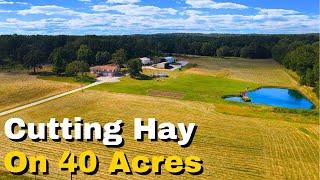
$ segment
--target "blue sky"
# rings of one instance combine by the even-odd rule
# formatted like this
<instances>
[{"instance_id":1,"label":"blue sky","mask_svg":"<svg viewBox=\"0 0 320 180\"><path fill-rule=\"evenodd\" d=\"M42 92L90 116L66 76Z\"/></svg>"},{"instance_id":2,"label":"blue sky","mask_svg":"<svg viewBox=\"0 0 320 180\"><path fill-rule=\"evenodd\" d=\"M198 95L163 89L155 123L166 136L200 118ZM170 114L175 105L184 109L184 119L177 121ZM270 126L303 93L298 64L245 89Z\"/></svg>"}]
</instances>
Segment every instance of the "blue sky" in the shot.
<instances>
[{"instance_id":1,"label":"blue sky","mask_svg":"<svg viewBox=\"0 0 320 180\"><path fill-rule=\"evenodd\" d=\"M319 32L319 4L318 0L213 0L0 0L0 34L49 34L53 35L60 34L81 35L94 34L98 35L123 34L143 34L183 32L188 33L257 33L268 34L291 33L306 33Z\"/></svg>"}]
</instances>

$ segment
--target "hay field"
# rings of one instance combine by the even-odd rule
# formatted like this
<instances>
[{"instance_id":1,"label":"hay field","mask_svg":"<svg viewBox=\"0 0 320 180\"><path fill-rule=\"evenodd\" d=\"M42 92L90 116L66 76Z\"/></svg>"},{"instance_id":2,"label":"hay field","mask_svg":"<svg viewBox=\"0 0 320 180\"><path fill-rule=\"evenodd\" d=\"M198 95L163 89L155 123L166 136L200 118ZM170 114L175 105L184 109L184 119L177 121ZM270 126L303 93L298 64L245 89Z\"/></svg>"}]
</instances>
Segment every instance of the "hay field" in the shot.
<instances>
[{"instance_id":1,"label":"hay field","mask_svg":"<svg viewBox=\"0 0 320 180\"><path fill-rule=\"evenodd\" d=\"M189 69L188 72L198 74L212 75L221 77L225 77L233 79L240 80L262 84L265 86L272 86L289 87L297 89L309 98L316 104L319 105L319 100L314 93L310 87L304 86L300 86L297 80L297 75L293 72L286 69L281 65L277 62L271 59L248 59L232 57L223 58L203 57L180 57L187 60L191 63L195 63L199 66L196 68Z\"/></svg>"},{"instance_id":2,"label":"hay field","mask_svg":"<svg viewBox=\"0 0 320 180\"><path fill-rule=\"evenodd\" d=\"M73 89L80 86L79 84L63 83L62 82L48 81L38 79L34 76L24 74L4 73L0 73L0 112L17 106L22 105L53 95Z\"/></svg>"},{"instance_id":3,"label":"hay field","mask_svg":"<svg viewBox=\"0 0 320 180\"><path fill-rule=\"evenodd\" d=\"M20 150L30 155L46 154L50 162L50 174L42 178L71 179L69 174L58 170L57 163L63 151L70 150L76 154L86 150L93 150L100 159L100 167L98 173L94 176L88 176L80 173L72 178L81 179L142 179L184 179L188 178L211 179L319 179L319 127L317 111L305 112L284 111L264 106L248 106L242 104L216 100L225 93L232 93L245 88L247 84L255 85L273 85L299 88L296 82L278 64L271 60L262 60L258 62L250 60L240 63L232 63L235 59L222 62L203 57L190 60L200 66L180 72L170 72L170 82L157 82L165 84L163 86L146 82L136 82L125 78L122 83L103 85L12 114L0 118L0 157L13 150ZM87 122L98 122L102 124L120 119L124 119L123 135L125 142L124 147L119 149L105 147L101 142L68 142L64 141L57 143L52 141L37 143L28 140L20 143L12 142L5 137L3 127L6 120L11 117L21 117L27 122L48 122L50 117L56 117L60 122L64 117L73 118L80 115ZM152 175L143 176L135 174L131 176L111 176L107 172L112 155L117 150L123 150L128 156L129 161L136 155L156 156L161 155L178 155L184 157L192 155L199 156L204 162L204 173L198 176L194 176L187 174L176 176L169 174L163 169L161 176ZM143 118L154 117L160 122L187 123L194 122L199 126L191 147L181 148L176 142L138 142L133 139L133 120L137 117ZM150 91L145 91L149 88L162 91L163 97L153 97ZM4 170L3 161L0 161L0 172ZM184 81L179 84L176 80L182 76ZM217 85L207 90L204 85ZM215 98L214 101L206 101L206 97ZM199 82L190 85L189 79ZM276 80L277 84L272 84L272 79ZM175 93L169 93L165 90L173 91ZM268 73L271 78L265 78ZM204 98L197 101L200 96ZM180 86L174 88L175 84ZM189 94L189 98L184 98Z\"/></svg>"},{"instance_id":4,"label":"hay field","mask_svg":"<svg viewBox=\"0 0 320 180\"><path fill-rule=\"evenodd\" d=\"M124 120L123 135L126 143L122 149L128 156L129 161L135 155L155 156L160 155L179 155L183 157L191 155L197 155L203 160L204 173L196 178L203 179L259 179L263 178L274 179L319 179L319 126L315 124L294 123L260 118L252 118L221 114L216 112L213 104L209 103L190 101L184 101L164 98L112 93L88 90L83 93L79 93L63 98L4 117L0 118L0 128L3 129L4 122L11 117L21 117L27 122L46 122L52 117L60 118L80 116L87 122L99 122L103 124L120 118ZM101 142L75 142L71 143L64 141L60 143L48 142L37 143L28 141L17 143L8 140L1 129L1 146L0 157L4 156L10 150L20 150L30 155L45 154L50 162L50 174L46 177L51 178L68 179L69 175L58 170L57 165L58 160L64 150L72 150L75 154L85 150L93 150L100 159L99 173L92 177L79 174L75 177L81 179L87 178L91 179L106 178L118 179L119 176L110 176L107 171L113 153L118 149L104 147ZM183 122L187 123L194 122L199 126L192 145L188 148L181 148L176 142L138 142L133 140L133 120L137 117L145 118L154 117L160 122ZM169 174L163 170L163 174L159 176L151 175L143 177L147 179L159 178L164 179L177 179L194 178L194 176L186 174L179 176ZM133 176L120 176L129 179L141 178L142 176L134 174ZM0 163L1 168L5 167Z\"/></svg>"},{"instance_id":5,"label":"hay field","mask_svg":"<svg viewBox=\"0 0 320 180\"><path fill-rule=\"evenodd\" d=\"M191 71L198 72L197 71L210 73L224 75L229 78L258 83L273 86L282 86L293 87L296 85L296 81L287 74L284 69L280 64L275 61L271 59L248 59L228 57L226 58L199 57L197 58L188 58L189 62L198 64L198 67L194 69L191 69Z\"/></svg>"},{"instance_id":6,"label":"hay field","mask_svg":"<svg viewBox=\"0 0 320 180\"><path fill-rule=\"evenodd\" d=\"M309 97L315 104L319 104L314 92L307 88L301 87L294 79L289 76L283 67L273 60L254 60L238 58L229 58L223 59L204 57L187 59L192 63L198 64L197 68L193 68L182 71L148 70L144 70L144 74L153 74L157 72L163 72L169 75L169 78L148 80L136 80L129 77L122 78L121 82L112 84L103 84L96 86L90 89L118 93L120 93L155 96L153 92L158 92L157 96L163 95L163 97L174 98L178 97L183 100L200 101L214 103L218 112L228 114L259 118L265 118L295 122L318 123L318 110L300 112L300 111L281 109L268 106L246 104L224 101L222 97L228 95L238 95L247 88L254 89L263 86L277 86L293 88L299 90Z\"/></svg>"}]
</instances>

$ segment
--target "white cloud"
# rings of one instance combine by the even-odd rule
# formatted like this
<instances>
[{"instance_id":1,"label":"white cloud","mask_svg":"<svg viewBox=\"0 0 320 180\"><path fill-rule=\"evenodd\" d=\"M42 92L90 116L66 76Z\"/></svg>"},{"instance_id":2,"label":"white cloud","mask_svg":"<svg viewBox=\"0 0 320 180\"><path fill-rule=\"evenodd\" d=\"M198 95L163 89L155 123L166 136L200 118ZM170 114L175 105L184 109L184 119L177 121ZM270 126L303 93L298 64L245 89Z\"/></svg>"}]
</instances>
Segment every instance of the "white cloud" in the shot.
<instances>
[{"instance_id":1,"label":"white cloud","mask_svg":"<svg viewBox=\"0 0 320 180\"><path fill-rule=\"evenodd\" d=\"M193 7L194 8L203 8L220 9L244 9L248 8L247 6L240 4L229 2L224 2L220 3L210 0L186 0L186 4L187 4Z\"/></svg>"},{"instance_id":2,"label":"white cloud","mask_svg":"<svg viewBox=\"0 0 320 180\"><path fill-rule=\"evenodd\" d=\"M8 10L6 10L0 9L0 13L10 13L14 11Z\"/></svg>"},{"instance_id":3,"label":"white cloud","mask_svg":"<svg viewBox=\"0 0 320 180\"><path fill-rule=\"evenodd\" d=\"M258 8L259 12L259 14L264 15L278 16L283 15L289 15L300 14L300 12L294 10L278 9L264 9Z\"/></svg>"},{"instance_id":4,"label":"white cloud","mask_svg":"<svg viewBox=\"0 0 320 180\"><path fill-rule=\"evenodd\" d=\"M27 9L18 11L17 13L24 16L39 14L38 19L32 20L23 20L15 18L9 18L3 22L0 21L0 30L15 33L19 33L23 32L27 33L62 34L122 34L145 33L174 32L193 32L216 33L245 33L249 32L260 33L285 33L318 32L320 19L318 15L313 16L303 14L299 11L280 9L266 9L256 8L256 11L249 11L255 14L213 14L208 10L203 10L199 8L183 8L179 10L171 8L162 8L154 6L145 6L138 4L108 4L103 4L91 6L91 12L80 11L55 5L37 6L32 6Z\"/></svg>"},{"instance_id":5,"label":"white cloud","mask_svg":"<svg viewBox=\"0 0 320 180\"><path fill-rule=\"evenodd\" d=\"M84 2L91 2L91 0L79 0L77 1Z\"/></svg>"},{"instance_id":6,"label":"white cloud","mask_svg":"<svg viewBox=\"0 0 320 180\"><path fill-rule=\"evenodd\" d=\"M67 8L62 7L54 5L46 5L44 6L31 6L30 9L20 10L17 13L17 14L22 15L39 14L52 15L56 14L67 15L75 15L78 13L74 11Z\"/></svg>"},{"instance_id":7,"label":"white cloud","mask_svg":"<svg viewBox=\"0 0 320 180\"><path fill-rule=\"evenodd\" d=\"M107 0L107 3L114 4L134 4L140 2L140 0Z\"/></svg>"},{"instance_id":8,"label":"white cloud","mask_svg":"<svg viewBox=\"0 0 320 180\"><path fill-rule=\"evenodd\" d=\"M106 5L96 5L92 7L92 10L100 12L115 11L119 12L123 14L130 15L135 15L135 16L139 15L148 16L159 15L163 15L168 14L173 15L177 13L177 10L170 8L161 8L154 6L142 6L131 4L127 4L125 5L116 5L112 6Z\"/></svg>"},{"instance_id":9,"label":"white cloud","mask_svg":"<svg viewBox=\"0 0 320 180\"><path fill-rule=\"evenodd\" d=\"M0 4L14 4L14 2L10 1L0 0Z\"/></svg>"},{"instance_id":10,"label":"white cloud","mask_svg":"<svg viewBox=\"0 0 320 180\"><path fill-rule=\"evenodd\" d=\"M0 4L17 4L28 5L28 3L24 2L16 2L10 1L0 0Z\"/></svg>"}]
</instances>

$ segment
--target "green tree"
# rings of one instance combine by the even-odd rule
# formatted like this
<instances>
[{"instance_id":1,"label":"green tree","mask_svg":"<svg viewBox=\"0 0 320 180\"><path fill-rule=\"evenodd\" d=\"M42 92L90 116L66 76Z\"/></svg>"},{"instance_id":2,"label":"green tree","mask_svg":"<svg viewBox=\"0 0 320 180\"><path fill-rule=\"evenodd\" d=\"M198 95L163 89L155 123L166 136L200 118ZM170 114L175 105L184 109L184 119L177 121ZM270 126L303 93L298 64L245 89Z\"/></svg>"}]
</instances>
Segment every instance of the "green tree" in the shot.
<instances>
[{"instance_id":1,"label":"green tree","mask_svg":"<svg viewBox=\"0 0 320 180\"><path fill-rule=\"evenodd\" d=\"M319 97L319 81L317 81L315 87L313 91L316 93L317 97Z\"/></svg>"},{"instance_id":2,"label":"green tree","mask_svg":"<svg viewBox=\"0 0 320 180\"><path fill-rule=\"evenodd\" d=\"M53 50L50 55L49 58L53 65L53 72L57 73L55 74L60 74L65 72L66 66L69 61L71 57L70 53L62 48L57 48Z\"/></svg>"},{"instance_id":3,"label":"green tree","mask_svg":"<svg viewBox=\"0 0 320 180\"><path fill-rule=\"evenodd\" d=\"M319 80L319 50L318 46L314 45L303 45L305 46L300 46L295 49L292 51L288 52L286 56L285 57L283 62L286 67L293 70L297 72L297 73L300 77L300 83L304 85L315 86Z\"/></svg>"},{"instance_id":4,"label":"green tree","mask_svg":"<svg viewBox=\"0 0 320 180\"><path fill-rule=\"evenodd\" d=\"M294 41L294 42L288 45L288 51L290 51L294 50L298 47L305 45L302 41Z\"/></svg>"},{"instance_id":5,"label":"green tree","mask_svg":"<svg viewBox=\"0 0 320 180\"><path fill-rule=\"evenodd\" d=\"M219 57L223 57L228 56L230 52L230 48L226 46L223 46L219 48L216 50L216 55Z\"/></svg>"},{"instance_id":6,"label":"green tree","mask_svg":"<svg viewBox=\"0 0 320 180\"><path fill-rule=\"evenodd\" d=\"M111 56L109 52L105 51L99 51L98 53L97 51L96 58L96 64L103 65L101 64L106 64L111 60Z\"/></svg>"},{"instance_id":7,"label":"green tree","mask_svg":"<svg viewBox=\"0 0 320 180\"><path fill-rule=\"evenodd\" d=\"M210 43L206 42L202 44L201 50L201 54L207 56L214 56L216 51L215 47Z\"/></svg>"},{"instance_id":8,"label":"green tree","mask_svg":"<svg viewBox=\"0 0 320 180\"><path fill-rule=\"evenodd\" d=\"M274 59L279 62L282 63L288 51L289 41L288 39L283 39L281 40L273 47L271 51L273 59Z\"/></svg>"},{"instance_id":9,"label":"green tree","mask_svg":"<svg viewBox=\"0 0 320 180\"><path fill-rule=\"evenodd\" d=\"M131 77L136 77L140 75L141 75L142 69L142 64L140 60L138 59L133 59L135 60L130 60L128 63L128 72L129 72Z\"/></svg>"},{"instance_id":10,"label":"green tree","mask_svg":"<svg viewBox=\"0 0 320 180\"><path fill-rule=\"evenodd\" d=\"M32 50L28 52L23 58L25 64L28 68L32 68L33 69L33 73L36 73L36 69L37 67L41 67L41 65L43 61L44 57L43 53L39 50Z\"/></svg>"},{"instance_id":11,"label":"green tree","mask_svg":"<svg viewBox=\"0 0 320 180\"><path fill-rule=\"evenodd\" d=\"M245 58L253 58L255 53L255 51L253 47L251 46L246 46L242 48L241 47L240 53L240 57Z\"/></svg>"},{"instance_id":12,"label":"green tree","mask_svg":"<svg viewBox=\"0 0 320 180\"><path fill-rule=\"evenodd\" d=\"M126 63L127 63L127 54L125 50L124 49L120 49L118 50L114 53L112 55L112 62L120 66L121 66Z\"/></svg>"},{"instance_id":13,"label":"green tree","mask_svg":"<svg viewBox=\"0 0 320 180\"><path fill-rule=\"evenodd\" d=\"M94 64L94 55L91 49L88 49L90 48L86 45L81 45L77 52L77 60L82 61L84 61L90 65Z\"/></svg>"},{"instance_id":14,"label":"green tree","mask_svg":"<svg viewBox=\"0 0 320 180\"><path fill-rule=\"evenodd\" d=\"M77 76L79 74L83 75L85 72L89 72L90 71L89 69L89 65L83 61L74 61L70 63L66 66L66 72L68 75Z\"/></svg>"}]
</instances>

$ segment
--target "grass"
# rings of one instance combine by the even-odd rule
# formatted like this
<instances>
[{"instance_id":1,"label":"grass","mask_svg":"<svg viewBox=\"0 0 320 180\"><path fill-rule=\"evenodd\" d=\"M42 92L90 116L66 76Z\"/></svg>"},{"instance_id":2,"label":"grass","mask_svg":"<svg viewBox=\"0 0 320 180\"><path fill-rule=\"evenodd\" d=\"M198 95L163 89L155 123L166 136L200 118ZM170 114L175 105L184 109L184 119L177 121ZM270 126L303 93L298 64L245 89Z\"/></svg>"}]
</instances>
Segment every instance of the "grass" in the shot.
<instances>
[{"instance_id":1,"label":"grass","mask_svg":"<svg viewBox=\"0 0 320 180\"><path fill-rule=\"evenodd\" d=\"M206 57L188 59L199 66L182 71L166 72L170 78L146 80L135 80L128 77L123 78L120 83L102 85L9 115L0 117L0 138L1 146L0 157L13 150L20 150L30 155L45 154L50 162L50 171L49 178L62 179L69 179L70 175L59 170L57 166L58 161L63 151L70 150L76 154L86 150L93 150L100 159L100 169L94 177L90 177L81 173L75 177L79 179L91 178L116 179L120 178L141 179L153 179L157 178L166 179L189 179L193 178L204 179L319 179L319 132L318 111L290 110L265 106L255 106L223 101L220 96L239 93L247 87L254 88L258 86L279 86L297 89L301 88L292 77L288 75L282 67L272 60L248 60L231 58L217 59ZM46 122L52 117L56 117L61 122L64 117L72 118L79 115L87 122L98 122L102 124L120 119L124 119L123 136L126 144L121 149L107 148L100 142L51 142L32 142L28 140L19 143L10 141L4 136L3 127L6 120L11 117L21 117L27 122ZM123 150L130 160L137 155L155 156L160 155L178 155L184 157L197 154L204 162L204 173L198 176L192 176L187 174L176 176L169 174L163 170L161 176L152 175L144 176L135 174L131 176L111 176L107 172L112 155L117 150ZM194 122L199 126L191 147L182 148L174 142L138 142L133 139L133 119L138 117L145 118L155 117L159 122L186 123ZM3 161L0 161L0 170L4 170ZM145 74L153 74L152 70L146 70ZM155 97L154 93L162 95L162 97ZM53 83L55 81L44 81Z\"/></svg>"},{"instance_id":2,"label":"grass","mask_svg":"<svg viewBox=\"0 0 320 180\"><path fill-rule=\"evenodd\" d=\"M71 83L82 84L89 84L95 81L95 79L88 76L80 77L61 76L54 75L44 76L41 75L36 77L39 79L52 81L61 82Z\"/></svg>"},{"instance_id":3,"label":"grass","mask_svg":"<svg viewBox=\"0 0 320 180\"><path fill-rule=\"evenodd\" d=\"M309 98L316 104L319 104L319 100L314 93L310 87L300 86L297 81L298 79L297 75L293 72L285 69L282 65L271 59L247 59L230 57L226 58L199 57L196 58L182 57L192 63L198 64L198 68L192 68L189 72L201 74L206 74L224 77L251 82L262 84L265 86L273 86L288 87L292 88L297 89L303 93Z\"/></svg>"},{"instance_id":4,"label":"grass","mask_svg":"<svg viewBox=\"0 0 320 180\"><path fill-rule=\"evenodd\" d=\"M77 154L85 150L93 150L100 159L100 169L94 178L139 178L152 179L156 178L167 179L184 179L188 178L211 179L260 179L264 178L287 179L319 179L319 141L300 130L305 129L317 135L319 126L314 124L295 123L273 120L266 118L254 118L217 113L214 104L196 101L184 101L172 99L124 94L119 94L93 90L86 90L85 92L75 94L4 117L0 117L0 128L3 129L4 122L10 117L21 117L27 122L46 122L52 117L56 117L62 122L62 118L80 116L87 122L98 122L102 124L119 119L123 119L125 123L123 133L125 144L121 149L127 154L129 160L138 155L145 155L149 157L159 155L178 155L184 157L191 155L198 155L204 162L204 173L197 177L186 174L179 176L171 175L164 171L161 176L150 175L142 176L135 174L131 176L110 176L107 172L111 158L116 149L103 146L101 142L68 142L64 141L57 143L52 141L37 143L28 140L20 143L10 141L2 134L0 141L5 145L0 152L0 158L6 153L14 149L23 151L29 155L40 154L45 154L50 162L50 173L47 177L62 179L68 179L70 175L57 169L58 160L64 150L70 150ZM148 142L138 142L133 139L133 124L132 120L137 117L145 118L154 117L160 122L185 123L194 122L199 126L192 145L188 148L181 148L174 142ZM80 173L76 178L90 178ZM3 169L3 164L0 165Z\"/></svg>"},{"instance_id":5,"label":"grass","mask_svg":"<svg viewBox=\"0 0 320 180\"><path fill-rule=\"evenodd\" d=\"M80 82L76 82L74 78L73 77L61 76L52 75L50 76L38 76L37 78L39 79L53 81L61 82L74 83L78 83Z\"/></svg>"},{"instance_id":6,"label":"grass","mask_svg":"<svg viewBox=\"0 0 320 180\"><path fill-rule=\"evenodd\" d=\"M187 100L209 102L214 102L221 101L221 97L225 95L232 94L241 94L239 93L247 88L247 87L254 88L258 87L260 85L253 83L249 83L241 81L227 79L225 78L218 78L210 76L199 75L195 74L189 74L181 73L177 76L171 77L159 80L160 79L144 80L138 80L127 77L123 78L120 83L108 84L102 84L91 89L98 90L104 90L112 92L125 93L143 95L149 95L148 91L157 90L164 92L172 92L181 93L185 95L182 99Z\"/></svg>"},{"instance_id":7,"label":"grass","mask_svg":"<svg viewBox=\"0 0 320 180\"><path fill-rule=\"evenodd\" d=\"M272 60L252 60L231 58L221 59L215 59L206 57L188 59L193 64L199 64L194 68L189 69L182 71L166 72L170 78L146 80L138 80L127 77L123 78L120 83L110 84L102 84L91 89L95 90L106 91L118 93L122 93L155 96L161 96L169 98L174 98L179 97L179 99L215 103L216 110L225 114L238 115L253 117L268 118L293 122L318 123L318 112L317 107L314 111L304 110L289 110L282 108L275 108L267 106L256 106L249 104L236 103L224 101L222 97L228 95L238 95L248 87L252 89L262 86L271 86L271 82L275 82L276 86L293 88L294 89L301 89L279 64ZM144 74L152 74L156 72L151 70L144 70ZM308 90L310 96L314 99L314 93ZM237 76L243 78L233 78ZM264 79L262 76L269 77ZM154 94L158 91L158 95ZM261 71L265 69L263 73Z\"/></svg>"},{"instance_id":8,"label":"grass","mask_svg":"<svg viewBox=\"0 0 320 180\"><path fill-rule=\"evenodd\" d=\"M6 172L0 171L0 180L6 180L10 179L21 180L31 180L35 179L35 178L24 176L18 175L14 175L10 173ZM39 179L38 177L37 179Z\"/></svg>"}]
</instances>

